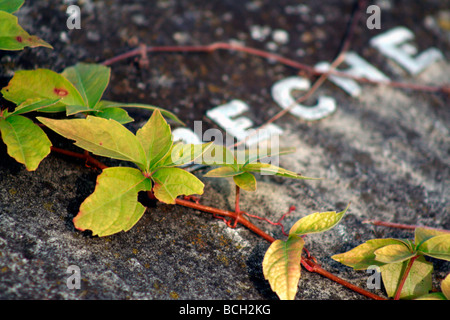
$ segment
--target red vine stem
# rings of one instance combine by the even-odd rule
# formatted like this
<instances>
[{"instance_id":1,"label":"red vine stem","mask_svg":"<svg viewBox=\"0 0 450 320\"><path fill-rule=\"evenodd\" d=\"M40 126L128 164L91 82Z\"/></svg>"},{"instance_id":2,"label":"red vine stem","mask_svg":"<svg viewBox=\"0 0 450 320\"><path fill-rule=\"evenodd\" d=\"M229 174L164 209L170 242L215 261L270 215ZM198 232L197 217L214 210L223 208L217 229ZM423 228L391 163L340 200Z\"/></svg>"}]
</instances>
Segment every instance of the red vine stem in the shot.
<instances>
[{"instance_id":1,"label":"red vine stem","mask_svg":"<svg viewBox=\"0 0 450 320\"><path fill-rule=\"evenodd\" d=\"M172 53L176 52L181 53L211 53L218 50L237 51L247 53L254 56L258 56L269 60L273 60L290 67L304 71L308 74L318 76L326 74L347 78L363 83L377 85L387 85L398 88L435 93L441 92L450 93L450 86L438 86L424 85L400 82L392 81L382 81L372 80L351 75L347 73L335 70L322 71L310 66L282 56L277 54L254 48L231 43L218 42L207 45L177 46L145 46L146 53L160 53L158 52ZM143 49L140 47L101 62L102 65L110 65L129 58L142 55Z\"/></svg>"},{"instance_id":2,"label":"red vine stem","mask_svg":"<svg viewBox=\"0 0 450 320\"><path fill-rule=\"evenodd\" d=\"M199 203L177 198L175 200L177 204L186 207L217 215L234 219L236 224L239 223L270 243L273 243L276 239L266 233L245 218L240 214L233 212L199 204ZM301 260L302 265L309 271L317 273L354 291L367 297L377 300L385 300L385 299L352 284L332 274L325 270L319 265L311 260L309 259L314 257L309 257ZM80 153L70 151L54 147L50 147L52 151L58 153L79 159L85 160L87 165L89 163L102 170L109 167L91 156L90 156L88 152ZM149 197L154 199L153 193L149 191ZM245 213L242 210L241 213Z\"/></svg>"},{"instance_id":3,"label":"red vine stem","mask_svg":"<svg viewBox=\"0 0 450 320\"><path fill-rule=\"evenodd\" d=\"M92 165L102 170L103 170L109 167L106 165L94 158L87 152L83 153L83 154L62 149L52 146L51 145L51 150L58 153L72 157L80 159L85 160L86 164L87 165L91 164Z\"/></svg>"},{"instance_id":4,"label":"red vine stem","mask_svg":"<svg viewBox=\"0 0 450 320\"><path fill-rule=\"evenodd\" d=\"M397 223L383 221L377 220L366 220L362 223L372 224L372 225L388 227L402 229L410 230L414 230L417 228L422 228L431 229L443 232L450 232L450 231L445 229L428 227L424 226L414 225L409 225Z\"/></svg>"},{"instance_id":5,"label":"red vine stem","mask_svg":"<svg viewBox=\"0 0 450 320\"><path fill-rule=\"evenodd\" d=\"M411 269L414 262L419 256L413 256L409 261L407 267L397 288L396 294L395 295L394 300L399 300L400 298L401 292Z\"/></svg>"}]
</instances>

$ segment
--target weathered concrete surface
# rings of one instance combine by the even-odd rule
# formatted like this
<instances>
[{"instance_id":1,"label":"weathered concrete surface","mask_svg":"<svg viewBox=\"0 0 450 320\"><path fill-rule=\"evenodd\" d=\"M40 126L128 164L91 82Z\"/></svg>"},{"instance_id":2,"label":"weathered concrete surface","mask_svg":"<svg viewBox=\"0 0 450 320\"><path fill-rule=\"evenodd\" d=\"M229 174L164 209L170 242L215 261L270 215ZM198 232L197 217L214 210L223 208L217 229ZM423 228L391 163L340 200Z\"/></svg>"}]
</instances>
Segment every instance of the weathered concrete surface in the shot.
<instances>
[{"instance_id":1,"label":"weathered concrete surface","mask_svg":"<svg viewBox=\"0 0 450 320\"><path fill-rule=\"evenodd\" d=\"M151 205L142 219L128 232L99 239L75 230L72 221L82 201L93 191L97 172L76 161L52 154L44 160L36 172L28 172L6 155L5 145L0 144L0 299L277 299L262 276L261 261L269 244L244 228L231 229L208 214L176 206ZM346 251L371 238L411 237L411 232L368 226L361 221L375 219L450 229L449 202L449 168L450 116L447 97L440 94L427 94L381 86L364 86L360 99L351 98L328 82L318 92L337 98L338 111L322 121L309 123L287 115L276 123L285 130L284 144L298 148L297 152L281 159L281 166L307 175L325 177L324 181L292 181L271 177L258 177L258 192L242 194L242 210L276 220L293 204L298 209L284 220L287 229L302 216L316 211L341 210L352 200L351 210L334 230L306 238L306 246L327 270L365 289L368 274L354 271L333 261L330 256ZM294 1L153 1L149 2L111 1L82 1L82 30L67 31L65 8L61 1L34 1L23 8L19 15L23 25L52 44L56 50L36 49L15 53L2 53L0 68L4 87L15 70L45 67L58 71L79 61L100 61L134 47L141 41L150 45L203 44L219 41L239 40L247 45L262 48L271 47L271 39L256 40L251 37L251 27L257 25L286 30L290 35L288 44L278 46L276 52L309 64L333 60L343 36L352 1L306 1L303 8ZM247 115L258 125L280 110L269 94L274 81L296 74L295 70L243 54L217 52L212 54L160 54L150 56L150 68L142 69L131 59L113 66L111 84L105 96L115 101L149 103L173 110L192 127L193 120L204 120L206 126L216 126L204 116L207 110L233 99L241 99L253 107ZM394 6L388 1L379 1L383 6L383 25L380 31L367 31L364 20L356 30L352 49L394 79L414 83L450 84L450 65L445 60L435 64L413 78L367 45L374 35L399 25L407 26L415 33L421 50L435 45L450 59L448 30L431 25L445 8L441 1L428 1L420 4L401 1ZM318 275L303 271L297 299L365 299L359 295ZM226 180L203 179L206 185L201 201L207 205L231 209L234 201L231 185ZM69 265L79 266L82 278L81 289L69 289L66 284ZM449 264L434 260L436 285L450 270ZM279 229L256 220L255 224L278 238L283 237ZM70 144L52 135L54 143L70 149ZM149 114L133 113L139 125Z\"/></svg>"}]
</instances>

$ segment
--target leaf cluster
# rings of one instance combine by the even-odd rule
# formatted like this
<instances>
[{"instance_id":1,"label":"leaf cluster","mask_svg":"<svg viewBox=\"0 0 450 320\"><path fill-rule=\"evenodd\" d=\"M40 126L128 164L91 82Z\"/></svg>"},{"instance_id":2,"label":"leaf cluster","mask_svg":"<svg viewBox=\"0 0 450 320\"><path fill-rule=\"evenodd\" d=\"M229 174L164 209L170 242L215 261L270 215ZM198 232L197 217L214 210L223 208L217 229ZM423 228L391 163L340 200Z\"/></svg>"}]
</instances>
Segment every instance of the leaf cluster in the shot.
<instances>
[{"instance_id":1,"label":"leaf cluster","mask_svg":"<svg viewBox=\"0 0 450 320\"><path fill-rule=\"evenodd\" d=\"M348 205L347 208L339 213L334 212L319 212L308 215L297 221L291 228L287 240L277 240L272 243L266 253L263 260L263 272L265 279L267 279L273 291L278 295L281 300L293 300L296 295L301 274L301 256L304 244L303 236L310 234L323 232L332 228L337 225L345 214L349 207Z\"/></svg>"},{"instance_id":2,"label":"leaf cluster","mask_svg":"<svg viewBox=\"0 0 450 320\"><path fill-rule=\"evenodd\" d=\"M190 173L178 167L193 161L212 145L211 143L199 145L180 144L173 144L171 129L159 110L155 110L147 123L134 134L114 119L107 119L88 115L86 119L72 119L60 120L38 117L39 121L62 136L75 141L75 145L96 155L102 156L134 163L137 167L114 167L105 169L98 177L95 190L81 205L79 213L74 219L74 223L77 229L84 230L92 230L94 235L105 236L130 229L141 217L146 209L138 201L138 193L142 191L151 191L157 199L165 203L174 204L177 196L182 195L202 194L204 185L199 179Z\"/></svg>"},{"instance_id":3,"label":"leaf cluster","mask_svg":"<svg viewBox=\"0 0 450 320\"><path fill-rule=\"evenodd\" d=\"M384 239L372 239L347 252L332 256L333 259L356 270L368 269L369 267L376 266L380 267L383 283L389 297L394 297L403 278L405 276L404 284L399 297L403 299L412 299L427 295L432 287L432 280L431 276L433 269L433 265L425 259L425 256L450 261L450 233L427 228L415 228L415 234L414 241L407 239L396 239L392 238ZM404 275L408 264L412 264L408 274ZM434 297L439 295L430 294ZM448 299L448 290L446 296Z\"/></svg>"},{"instance_id":4,"label":"leaf cluster","mask_svg":"<svg viewBox=\"0 0 450 320\"><path fill-rule=\"evenodd\" d=\"M26 70L17 71L7 86L1 90L3 97L18 106L12 111L4 110L0 112L0 129L3 140L7 146L9 155L26 166L27 170L32 171L36 170L41 161L50 153L51 142L41 128L31 120L22 115L33 112L48 113L58 113L65 112L66 118L79 114L83 116L90 115L105 119L113 119L122 124L134 121L123 108L133 107L159 111L166 116L180 123L182 122L171 112L150 105L140 104L122 104L101 99L110 81L110 68L102 65L80 63L65 69L60 74L48 69Z\"/></svg>"}]
</instances>

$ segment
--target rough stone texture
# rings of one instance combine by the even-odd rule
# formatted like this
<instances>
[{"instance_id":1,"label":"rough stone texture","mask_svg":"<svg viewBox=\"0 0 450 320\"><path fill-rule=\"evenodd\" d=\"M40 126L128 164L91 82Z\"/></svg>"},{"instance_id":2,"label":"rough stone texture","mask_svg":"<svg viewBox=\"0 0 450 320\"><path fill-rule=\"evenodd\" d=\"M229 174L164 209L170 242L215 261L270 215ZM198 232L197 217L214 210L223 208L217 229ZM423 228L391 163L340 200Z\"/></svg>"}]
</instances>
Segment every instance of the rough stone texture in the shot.
<instances>
[{"instance_id":1,"label":"rough stone texture","mask_svg":"<svg viewBox=\"0 0 450 320\"><path fill-rule=\"evenodd\" d=\"M36 172L28 172L7 155L5 145L0 144L0 299L278 299L262 276L261 262L269 244L245 228L230 229L209 214L177 206L151 204L143 218L129 232L101 238L74 229L72 220L83 200L93 191L97 172L74 160L52 154L43 161ZM258 192L242 194L241 209L276 221L292 204L298 208L283 221L287 228L304 215L317 211L341 210L352 200L351 209L340 224L330 232L306 237L306 246L327 270L362 287L366 287L367 273L354 271L331 260L331 256L348 250L371 238L411 237L412 233L362 224L367 218L450 229L449 202L449 125L448 98L441 94L427 94L381 86L365 85L360 99L351 98L329 82L318 91L336 98L339 110L327 119L309 123L287 115L276 123L285 130L283 142L298 149L297 153L281 158L281 166L306 175L324 177L324 181L293 181L272 177L258 177ZM79 61L98 62L133 48L141 42L151 45L200 44L237 40L249 46L268 49L309 64L332 60L338 50L353 1L306 1L300 6L297 1L81 1L82 30L67 31L64 1L30 1L18 14L24 27L52 44L56 50L38 49L1 53L0 76L1 86L6 85L15 70L43 67L58 71ZM206 110L234 99L240 99L252 106L248 115L257 126L280 110L269 94L274 81L296 74L295 70L251 56L222 51L210 54L151 54L149 69L143 69L132 59L113 65L111 85L104 97L112 100L153 104L175 111L191 128L194 120L204 120L205 127L216 127L205 115ZM418 76L412 77L367 44L372 36L396 26L404 25L414 31L420 51L435 45L449 58L449 32L435 24L446 7L441 1L412 2L406 1L376 1L383 9L382 30L367 30L363 20L356 31L352 49L394 79L406 82L444 84L450 82L450 65L445 61L434 64ZM297 298L321 300L337 299L354 300L365 298L318 275L303 270ZM201 203L231 210L235 199L229 181L202 178L206 185ZM270 36L261 38L251 33L255 26L267 26L272 30L285 30L289 36L287 44L276 44ZM69 265L79 266L82 278L81 290L70 290L66 284ZM450 270L449 264L433 259L435 287ZM254 220L256 224L277 238L283 238L279 228ZM148 117L149 113L133 112L137 120L133 130ZM67 141L51 135L55 145L72 148Z\"/></svg>"}]
</instances>

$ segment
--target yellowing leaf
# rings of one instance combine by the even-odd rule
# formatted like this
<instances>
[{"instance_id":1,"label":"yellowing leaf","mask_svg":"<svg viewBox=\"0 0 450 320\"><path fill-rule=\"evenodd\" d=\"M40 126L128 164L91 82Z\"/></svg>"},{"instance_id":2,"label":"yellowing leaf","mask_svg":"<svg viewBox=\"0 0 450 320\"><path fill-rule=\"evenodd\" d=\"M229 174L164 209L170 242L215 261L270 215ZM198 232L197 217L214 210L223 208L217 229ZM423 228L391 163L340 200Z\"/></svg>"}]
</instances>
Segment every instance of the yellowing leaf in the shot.
<instances>
[{"instance_id":1,"label":"yellowing leaf","mask_svg":"<svg viewBox=\"0 0 450 320\"><path fill-rule=\"evenodd\" d=\"M233 179L237 186L247 191L255 191L257 186L257 183L255 178L253 174L246 172L245 172L238 175L233 176Z\"/></svg>"},{"instance_id":2,"label":"yellowing leaf","mask_svg":"<svg viewBox=\"0 0 450 320\"><path fill-rule=\"evenodd\" d=\"M400 295L400 299L412 299L426 294L432 289L432 280L431 275L433 270L433 266L429 261L428 263L422 255L414 261L414 262L407 277ZM400 282L403 276L409 260L401 262L385 264L380 267L384 286L389 297L394 297Z\"/></svg>"},{"instance_id":3,"label":"yellowing leaf","mask_svg":"<svg viewBox=\"0 0 450 320\"><path fill-rule=\"evenodd\" d=\"M447 233L432 237L425 241L418 247L418 251L423 254L432 257L443 260L450 261L450 233Z\"/></svg>"},{"instance_id":4,"label":"yellowing leaf","mask_svg":"<svg viewBox=\"0 0 450 320\"><path fill-rule=\"evenodd\" d=\"M410 251L408 247L403 244L391 244L378 249L374 251L376 258L376 260L385 263L394 263L403 261L409 259L415 255L415 253Z\"/></svg>"},{"instance_id":5,"label":"yellowing leaf","mask_svg":"<svg viewBox=\"0 0 450 320\"><path fill-rule=\"evenodd\" d=\"M49 48L53 48L52 46L43 40L36 36L31 35L22 28L18 23L18 18L14 15L5 11L0 11L0 50L13 50L11 51L21 50L27 47L36 47L40 46ZM11 11L15 11L18 7L14 5L7 10Z\"/></svg>"},{"instance_id":6,"label":"yellowing leaf","mask_svg":"<svg viewBox=\"0 0 450 320\"><path fill-rule=\"evenodd\" d=\"M195 194L199 195L203 194L204 184L196 177L190 173L182 169L170 167L164 167L156 170L151 177L155 183L153 190L155 197L162 202L170 204L175 204L176 197L180 195L191 195Z\"/></svg>"},{"instance_id":7,"label":"yellowing leaf","mask_svg":"<svg viewBox=\"0 0 450 320\"><path fill-rule=\"evenodd\" d=\"M35 111L54 105L60 101L60 99L47 99L37 98L31 99L31 98L26 100L16 107L12 113L9 114L13 115L17 115Z\"/></svg>"},{"instance_id":8,"label":"yellowing leaf","mask_svg":"<svg viewBox=\"0 0 450 320\"><path fill-rule=\"evenodd\" d=\"M21 70L16 72L6 88L5 86L1 91L5 99L13 102L18 105L30 99L39 99L52 101L58 99L59 103L53 104L47 108L40 108L40 112L58 112L65 111L66 105L83 105L84 101L75 87L66 78L59 74L47 69L38 69L36 70Z\"/></svg>"},{"instance_id":9,"label":"yellowing leaf","mask_svg":"<svg viewBox=\"0 0 450 320\"><path fill-rule=\"evenodd\" d=\"M0 118L0 130L2 138L7 147L8 154L20 163L24 164L29 171L33 171L36 170L40 163L50 152L51 143L47 136L40 127L33 123L33 121L22 116L17 115L13 115L3 119Z\"/></svg>"},{"instance_id":10,"label":"yellowing leaf","mask_svg":"<svg viewBox=\"0 0 450 320\"><path fill-rule=\"evenodd\" d=\"M80 230L92 230L93 235L104 236L112 235L121 231L127 231L135 225L145 212L145 207L138 202L138 191L151 191L151 180L147 178L137 169L124 167L114 167L105 169L98 177L95 191L81 204L79 213L73 220L76 228Z\"/></svg>"},{"instance_id":11,"label":"yellowing leaf","mask_svg":"<svg viewBox=\"0 0 450 320\"><path fill-rule=\"evenodd\" d=\"M304 244L304 240L300 237L294 237L289 237L287 241L277 240L272 243L265 254L263 261L263 272L264 276L269 282L272 289L278 296L282 300L292 300L294 299L298 289L298 284L301 274L301 255Z\"/></svg>"},{"instance_id":12,"label":"yellowing leaf","mask_svg":"<svg viewBox=\"0 0 450 320\"><path fill-rule=\"evenodd\" d=\"M331 258L345 265L353 268L356 270L361 270L366 269L373 265L383 265L384 263L376 260L375 251L380 248L390 245L395 244L403 244L403 242L396 239L389 238L385 239L373 239L366 242L356 247L351 250L341 254L333 255Z\"/></svg>"},{"instance_id":13,"label":"yellowing leaf","mask_svg":"<svg viewBox=\"0 0 450 320\"><path fill-rule=\"evenodd\" d=\"M172 146L172 136L170 127L162 116L159 110L155 110L150 118L144 126L137 131L136 136L145 151L147 159L146 170L151 171L151 168L168 153Z\"/></svg>"},{"instance_id":14,"label":"yellowing leaf","mask_svg":"<svg viewBox=\"0 0 450 320\"><path fill-rule=\"evenodd\" d=\"M446 232L434 229L421 227L419 227L415 229L415 244L418 246L423 242L435 236L447 234Z\"/></svg>"},{"instance_id":15,"label":"yellowing leaf","mask_svg":"<svg viewBox=\"0 0 450 320\"><path fill-rule=\"evenodd\" d=\"M338 213L334 212L320 212L314 213L304 217L296 222L291 228L289 234L298 236L308 234L322 232L328 230L332 228L339 223L342 218L348 209L350 204L349 204L346 209Z\"/></svg>"},{"instance_id":16,"label":"yellowing leaf","mask_svg":"<svg viewBox=\"0 0 450 320\"><path fill-rule=\"evenodd\" d=\"M119 123L115 121L92 116L89 116L85 119L57 120L37 117L38 120L51 129L69 139L74 140L76 145L99 156L109 157L121 160L133 162L142 169L145 169L146 159L145 154L140 143L137 139L135 135Z\"/></svg>"}]
</instances>

